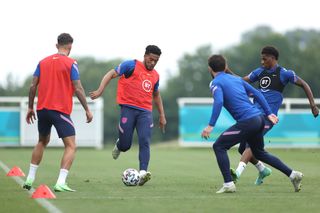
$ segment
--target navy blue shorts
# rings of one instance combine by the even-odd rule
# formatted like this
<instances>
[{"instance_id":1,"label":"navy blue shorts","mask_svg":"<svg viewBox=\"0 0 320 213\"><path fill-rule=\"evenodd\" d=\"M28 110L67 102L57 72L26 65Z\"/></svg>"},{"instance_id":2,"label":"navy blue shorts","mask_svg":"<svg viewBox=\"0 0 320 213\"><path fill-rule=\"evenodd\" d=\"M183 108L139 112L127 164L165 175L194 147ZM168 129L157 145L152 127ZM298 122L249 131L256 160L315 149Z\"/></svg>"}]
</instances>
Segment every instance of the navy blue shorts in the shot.
<instances>
[{"instance_id":1,"label":"navy blue shorts","mask_svg":"<svg viewBox=\"0 0 320 213\"><path fill-rule=\"evenodd\" d=\"M64 138L66 137L75 135L75 130L74 125L69 115L66 114L58 111L45 109L43 109L37 111L38 123L38 131L41 136L47 136L51 133L51 129L52 125L54 126L58 134L59 138Z\"/></svg>"}]
</instances>

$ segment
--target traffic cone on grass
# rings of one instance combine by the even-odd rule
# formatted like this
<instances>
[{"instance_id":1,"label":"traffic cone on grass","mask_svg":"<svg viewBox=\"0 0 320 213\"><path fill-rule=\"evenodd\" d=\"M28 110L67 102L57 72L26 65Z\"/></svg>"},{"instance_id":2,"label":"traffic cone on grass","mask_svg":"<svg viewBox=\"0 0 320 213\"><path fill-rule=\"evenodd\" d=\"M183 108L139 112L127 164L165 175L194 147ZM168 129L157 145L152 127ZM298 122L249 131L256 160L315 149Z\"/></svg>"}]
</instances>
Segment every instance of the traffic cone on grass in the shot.
<instances>
[{"instance_id":1,"label":"traffic cone on grass","mask_svg":"<svg viewBox=\"0 0 320 213\"><path fill-rule=\"evenodd\" d=\"M51 199L55 199L56 197L53 192L49 189L49 187L43 184L39 186L34 192L31 197L32 198L42 198Z\"/></svg>"},{"instance_id":2,"label":"traffic cone on grass","mask_svg":"<svg viewBox=\"0 0 320 213\"><path fill-rule=\"evenodd\" d=\"M25 176L25 175L21 169L19 167L15 166L7 173L7 176Z\"/></svg>"}]
</instances>

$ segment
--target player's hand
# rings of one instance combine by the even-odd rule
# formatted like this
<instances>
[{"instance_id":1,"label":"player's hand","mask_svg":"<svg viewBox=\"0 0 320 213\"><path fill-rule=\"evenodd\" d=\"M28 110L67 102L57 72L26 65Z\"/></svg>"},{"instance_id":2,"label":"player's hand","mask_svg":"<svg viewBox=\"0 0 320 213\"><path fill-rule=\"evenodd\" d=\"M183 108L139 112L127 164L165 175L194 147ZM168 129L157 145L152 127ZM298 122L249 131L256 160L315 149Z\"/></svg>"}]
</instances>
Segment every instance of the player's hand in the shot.
<instances>
[{"instance_id":1,"label":"player's hand","mask_svg":"<svg viewBox=\"0 0 320 213\"><path fill-rule=\"evenodd\" d=\"M85 122L90 123L92 121L93 117L93 115L90 110L87 110L86 113L87 121Z\"/></svg>"},{"instance_id":2,"label":"player's hand","mask_svg":"<svg viewBox=\"0 0 320 213\"><path fill-rule=\"evenodd\" d=\"M98 90L94 90L96 91L89 92L90 97L92 100L96 99L101 96L102 93Z\"/></svg>"},{"instance_id":3,"label":"player's hand","mask_svg":"<svg viewBox=\"0 0 320 213\"><path fill-rule=\"evenodd\" d=\"M268 115L268 118L275 126L276 122L277 124L279 120L277 116L273 114L269 114L271 115Z\"/></svg>"},{"instance_id":4,"label":"player's hand","mask_svg":"<svg viewBox=\"0 0 320 213\"><path fill-rule=\"evenodd\" d=\"M159 128L161 129L162 133L165 133L165 127L167 122L165 116L166 115L159 115Z\"/></svg>"},{"instance_id":5,"label":"player's hand","mask_svg":"<svg viewBox=\"0 0 320 213\"><path fill-rule=\"evenodd\" d=\"M312 105L311 111L312 109L312 113L315 118L319 115L319 110L317 106L315 104L313 107Z\"/></svg>"},{"instance_id":6,"label":"player's hand","mask_svg":"<svg viewBox=\"0 0 320 213\"><path fill-rule=\"evenodd\" d=\"M210 133L212 132L213 128L213 127L209 125L205 128L204 129L201 134L201 137L207 140L209 137L210 139Z\"/></svg>"},{"instance_id":7,"label":"player's hand","mask_svg":"<svg viewBox=\"0 0 320 213\"><path fill-rule=\"evenodd\" d=\"M26 116L26 122L29 124L34 123L34 120L36 120L35 114L34 110L29 108Z\"/></svg>"}]
</instances>

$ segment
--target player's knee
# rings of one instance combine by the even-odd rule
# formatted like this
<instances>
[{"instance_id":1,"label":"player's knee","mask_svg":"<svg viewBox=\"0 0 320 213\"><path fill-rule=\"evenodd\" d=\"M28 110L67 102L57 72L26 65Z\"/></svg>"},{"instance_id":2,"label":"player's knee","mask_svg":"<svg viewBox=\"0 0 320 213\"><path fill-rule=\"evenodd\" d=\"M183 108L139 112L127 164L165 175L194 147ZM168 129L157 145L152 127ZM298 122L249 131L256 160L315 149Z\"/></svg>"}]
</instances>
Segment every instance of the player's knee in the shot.
<instances>
[{"instance_id":1,"label":"player's knee","mask_svg":"<svg viewBox=\"0 0 320 213\"><path fill-rule=\"evenodd\" d=\"M66 148L75 152L77 149L77 147L75 143L68 143L70 144L66 144L65 148L66 146Z\"/></svg>"},{"instance_id":2,"label":"player's knee","mask_svg":"<svg viewBox=\"0 0 320 213\"><path fill-rule=\"evenodd\" d=\"M50 140L50 134L44 136L43 135L39 135L39 138L38 143L43 146L46 147L48 144Z\"/></svg>"},{"instance_id":3,"label":"player's knee","mask_svg":"<svg viewBox=\"0 0 320 213\"><path fill-rule=\"evenodd\" d=\"M70 137L66 137L68 138L63 138L63 140L65 148L66 149L70 150L75 152L77 148L74 138Z\"/></svg>"},{"instance_id":4,"label":"player's knee","mask_svg":"<svg viewBox=\"0 0 320 213\"><path fill-rule=\"evenodd\" d=\"M129 150L131 147L130 145L124 144L125 145L121 144L118 144L118 148L121 152L125 152Z\"/></svg>"},{"instance_id":5,"label":"player's knee","mask_svg":"<svg viewBox=\"0 0 320 213\"><path fill-rule=\"evenodd\" d=\"M150 141L148 137L147 139L139 140L139 147L144 149L145 148L149 148L150 147L149 143L150 145Z\"/></svg>"},{"instance_id":6,"label":"player's knee","mask_svg":"<svg viewBox=\"0 0 320 213\"><path fill-rule=\"evenodd\" d=\"M242 155L245 149L245 147L239 146L238 151L241 155Z\"/></svg>"},{"instance_id":7,"label":"player's knee","mask_svg":"<svg viewBox=\"0 0 320 213\"><path fill-rule=\"evenodd\" d=\"M38 143L39 147L40 146L46 147L48 145L49 141L45 141L39 140Z\"/></svg>"},{"instance_id":8,"label":"player's knee","mask_svg":"<svg viewBox=\"0 0 320 213\"><path fill-rule=\"evenodd\" d=\"M212 147L215 152L221 149L221 148L218 143L213 143Z\"/></svg>"}]
</instances>

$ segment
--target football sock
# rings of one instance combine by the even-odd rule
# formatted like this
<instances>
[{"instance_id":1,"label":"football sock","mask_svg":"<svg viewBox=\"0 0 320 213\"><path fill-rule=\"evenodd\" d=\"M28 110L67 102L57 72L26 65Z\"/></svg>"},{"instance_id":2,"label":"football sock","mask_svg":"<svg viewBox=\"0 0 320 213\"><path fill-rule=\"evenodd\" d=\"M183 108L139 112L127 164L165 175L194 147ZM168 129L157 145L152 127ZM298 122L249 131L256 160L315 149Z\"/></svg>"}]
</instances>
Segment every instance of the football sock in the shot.
<instances>
[{"instance_id":1,"label":"football sock","mask_svg":"<svg viewBox=\"0 0 320 213\"><path fill-rule=\"evenodd\" d=\"M140 170L139 174L142 175L146 174L146 171L144 170Z\"/></svg>"},{"instance_id":2,"label":"football sock","mask_svg":"<svg viewBox=\"0 0 320 213\"><path fill-rule=\"evenodd\" d=\"M68 170L64 169L60 169L59 178L58 176L57 184L61 185L59 184L65 184L68 173Z\"/></svg>"},{"instance_id":3,"label":"football sock","mask_svg":"<svg viewBox=\"0 0 320 213\"><path fill-rule=\"evenodd\" d=\"M236 172L238 176L239 178L240 176L246 167L247 164L241 161L240 161L238 166L236 170Z\"/></svg>"},{"instance_id":4,"label":"football sock","mask_svg":"<svg viewBox=\"0 0 320 213\"><path fill-rule=\"evenodd\" d=\"M230 182L224 183L223 186L228 187L235 185L234 184L234 182L232 181Z\"/></svg>"},{"instance_id":5,"label":"football sock","mask_svg":"<svg viewBox=\"0 0 320 213\"><path fill-rule=\"evenodd\" d=\"M265 169L265 165L260 161L259 160L257 164L255 164L255 167L259 170L257 171L261 172Z\"/></svg>"},{"instance_id":6,"label":"football sock","mask_svg":"<svg viewBox=\"0 0 320 213\"><path fill-rule=\"evenodd\" d=\"M293 180L295 176L296 171L292 170L292 171L289 177L291 181L292 180Z\"/></svg>"},{"instance_id":7,"label":"football sock","mask_svg":"<svg viewBox=\"0 0 320 213\"><path fill-rule=\"evenodd\" d=\"M38 165L32 164L30 164L29 171L27 178L29 180L34 181L35 179L36 172L38 167Z\"/></svg>"}]
</instances>

